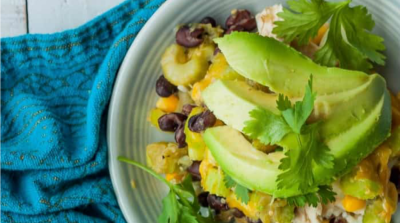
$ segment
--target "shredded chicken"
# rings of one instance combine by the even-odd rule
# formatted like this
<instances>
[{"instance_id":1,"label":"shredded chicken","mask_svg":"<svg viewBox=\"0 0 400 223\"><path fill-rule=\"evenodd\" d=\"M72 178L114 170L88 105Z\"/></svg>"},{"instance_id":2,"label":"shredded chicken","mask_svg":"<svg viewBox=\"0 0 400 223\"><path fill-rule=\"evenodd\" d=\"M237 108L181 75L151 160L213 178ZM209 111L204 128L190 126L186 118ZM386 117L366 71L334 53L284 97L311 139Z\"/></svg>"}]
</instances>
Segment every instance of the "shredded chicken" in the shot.
<instances>
[{"instance_id":1,"label":"shredded chicken","mask_svg":"<svg viewBox=\"0 0 400 223\"><path fill-rule=\"evenodd\" d=\"M281 4L280 4L275 5L270 7L267 7L260 13L256 15L256 19L258 31L261 36L265 36L274 38L280 41L283 41L283 39L279 38L274 34L273 35L272 31L276 25L273 23L276 21L282 21L282 18L278 17L278 13L283 11L283 8Z\"/></svg>"},{"instance_id":2,"label":"shredded chicken","mask_svg":"<svg viewBox=\"0 0 400 223\"><path fill-rule=\"evenodd\" d=\"M350 213L346 212L342 204L342 200L344 196L337 182L333 184L333 189L336 194L336 200L335 202L324 205L319 204L316 208L310 206L306 206L303 208L297 208L296 213L293 223L322 223L324 219L330 219L334 218L343 219L348 223L362 223L363 217L365 210L365 208L358 211L354 213Z\"/></svg>"}]
</instances>

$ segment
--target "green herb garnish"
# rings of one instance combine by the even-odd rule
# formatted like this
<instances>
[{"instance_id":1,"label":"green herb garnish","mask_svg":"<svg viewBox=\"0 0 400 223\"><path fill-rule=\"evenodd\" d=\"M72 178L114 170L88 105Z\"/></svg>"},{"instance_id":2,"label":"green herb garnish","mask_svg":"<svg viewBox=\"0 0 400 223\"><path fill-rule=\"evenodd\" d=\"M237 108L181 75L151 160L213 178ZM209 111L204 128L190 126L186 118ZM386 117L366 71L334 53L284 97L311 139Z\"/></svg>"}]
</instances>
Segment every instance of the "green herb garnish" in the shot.
<instances>
[{"instance_id":1,"label":"green herb garnish","mask_svg":"<svg viewBox=\"0 0 400 223\"><path fill-rule=\"evenodd\" d=\"M328 2L324 0L293 0L287 2L290 7L277 15L284 20L275 22L277 26L273 31L278 37L283 38L286 42L290 42L296 39L299 45L304 45L317 35L320 27L330 19L330 27L326 38L322 43L322 47L316 52L315 57L316 62L326 66L339 66L343 68L356 70L367 71L371 69L373 65L369 62L374 62L380 65L384 65L386 57L381 53L385 48L382 37L370 33L376 24L366 8L362 6L350 7L351 0L339 2Z\"/></svg>"},{"instance_id":2,"label":"green herb garnish","mask_svg":"<svg viewBox=\"0 0 400 223\"><path fill-rule=\"evenodd\" d=\"M250 191L245 187L239 184L229 176L227 174L223 174L225 175L224 182L226 187L229 188L234 188L234 191L237 198L239 200L245 204L249 204L248 203L250 199L249 194Z\"/></svg>"},{"instance_id":3,"label":"green herb garnish","mask_svg":"<svg viewBox=\"0 0 400 223\"><path fill-rule=\"evenodd\" d=\"M320 165L327 169L332 169L334 165L334 158L330 153L329 147L321 141L318 132L319 123L307 124L305 123L313 111L316 95L312 90L312 85L313 81L312 74L306 87L305 94L302 101L299 101L292 105L287 96L279 95L277 103L277 108L281 111L281 115L274 114L263 109L257 109L250 112L251 120L245 123L244 132L253 139L257 139L266 144L272 144L281 141L285 136L290 137L297 141L295 148L285 148L285 158L281 159L281 163L279 167L283 172L277 177L278 189L293 187L295 184L305 195L298 196L291 198L291 203L304 206L305 202L313 206L317 201L326 202L334 200L333 192L324 186L320 186L317 193L307 193L312 189L317 187L315 183L313 169L313 165Z\"/></svg>"},{"instance_id":4,"label":"green herb garnish","mask_svg":"<svg viewBox=\"0 0 400 223\"><path fill-rule=\"evenodd\" d=\"M168 194L162 201L163 205L163 209L161 214L158 219L158 223L179 223L183 222L188 223L214 223L215 221L210 211L208 217L202 216L200 212L200 206L192 184L192 180L190 175L187 176L184 181L180 184L173 184L168 181L164 178L149 168L137 162L124 157L118 157L118 160L135 166L145 171L153 176L157 179L169 186L170 190Z\"/></svg>"},{"instance_id":5,"label":"green herb garnish","mask_svg":"<svg viewBox=\"0 0 400 223\"><path fill-rule=\"evenodd\" d=\"M307 204L314 207L318 207L318 203L328 204L327 203L335 201L335 197L336 193L332 191L332 188L328 186L321 186L317 189L319 190L315 193L310 193L303 195L296 196L288 198L287 199L288 205L296 206L299 207L303 207Z\"/></svg>"}]
</instances>

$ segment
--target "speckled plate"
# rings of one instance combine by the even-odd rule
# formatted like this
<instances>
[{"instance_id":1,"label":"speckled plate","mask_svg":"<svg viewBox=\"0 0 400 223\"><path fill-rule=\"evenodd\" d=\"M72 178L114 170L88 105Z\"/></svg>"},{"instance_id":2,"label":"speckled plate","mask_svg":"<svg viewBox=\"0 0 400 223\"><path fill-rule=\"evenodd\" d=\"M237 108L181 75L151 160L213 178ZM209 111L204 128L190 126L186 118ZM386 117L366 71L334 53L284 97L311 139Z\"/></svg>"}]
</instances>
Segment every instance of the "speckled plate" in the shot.
<instances>
[{"instance_id":1,"label":"speckled plate","mask_svg":"<svg viewBox=\"0 0 400 223\"><path fill-rule=\"evenodd\" d=\"M174 41L173 29L177 24L198 21L205 16L213 16L220 24L224 24L225 19L229 16L231 9L240 8L245 8L255 13L260 11L265 7L286 1L274 0L168 0L153 16L143 28L130 48L118 74L110 105L108 121L109 165L111 177L119 204L127 221L133 223L155 223L161 209L161 199L167 194L167 188L149 175L138 169L117 161L117 156L122 155L136 160L145 164L145 148L147 144L163 140L173 140L172 135L161 133L149 125L146 120L148 111L154 106L157 99L154 88L157 77L161 74L160 59L165 48ZM391 90L400 91L400 16L400 0L355 0L353 3L366 5L376 21L376 27L375 31L385 38L387 61L387 66L379 72L387 78ZM136 189L132 189L131 184L132 179L136 184ZM400 223L399 214L394 222Z\"/></svg>"}]
</instances>

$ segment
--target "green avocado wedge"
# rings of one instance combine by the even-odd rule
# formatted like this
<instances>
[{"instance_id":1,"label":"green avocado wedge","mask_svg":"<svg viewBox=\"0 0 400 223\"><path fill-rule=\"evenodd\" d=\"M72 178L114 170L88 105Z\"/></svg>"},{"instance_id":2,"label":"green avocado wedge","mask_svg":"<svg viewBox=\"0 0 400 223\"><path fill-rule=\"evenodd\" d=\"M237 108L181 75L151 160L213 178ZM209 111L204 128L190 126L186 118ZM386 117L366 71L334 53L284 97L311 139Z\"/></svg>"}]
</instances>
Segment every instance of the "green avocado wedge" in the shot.
<instances>
[{"instance_id":1,"label":"green avocado wedge","mask_svg":"<svg viewBox=\"0 0 400 223\"><path fill-rule=\"evenodd\" d=\"M241 75L249 79L269 87L272 91L283 94L289 97L302 97L304 94L304 89L311 73L314 77L314 90L320 94L328 94L340 92L355 88L363 84L368 81L368 77L364 72L353 71L337 68L329 68L318 65L311 60L289 46L272 38L264 37L254 33L238 32L234 32L231 34L214 40L226 58L230 66Z\"/></svg>"},{"instance_id":2,"label":"green avocado wedge","mask_svg":"<svg viewBox=\"0 0 400 223\"><path fill-rule=\"evenodd\" d=\"M270 95L251 88L243 82L231 81L216 81L202 94L207 106L215 115L229 126L208 129L203 136L207 146L216 160L224 171L238 182L248 188L270 194L276 197L289 197L301 194L296 188L277 190L276 178L281 172L278 167L282 153L271 153L267 155L255 149L251 145L240 132L244 126L244 122L250 119L248 112L258 107L269 110L275 113L280 113L273 106L276 102L276 95ZM316 176L316 183L321 184L330 184L325 180L333 175L338 176L350 170L362 159L372 152L388 135L390 128L390 110L389 97L385 89L376 101L371 101L371 108L363 119L349 120L354 124L347 129L336 129L337 134L331 134L334 131L327 131L329 134L323 134L324 139L330 148L332 153L335 157L335 167L332 172L318 166L314 169ZM297 149L297 142L289 136L277 144L281 146L292 149ZM322 130L326 126L336 122L328 118L321 126ZM342 118L348 113L344 111L336 119ZM364 95L354 95L355 100ZM269 156L276 159L268 158Z\"/></svg>"},{"instance_id":3,"label":"green avocado wedge","mask_svg":"<svg viewBox=\"0 0 400 223\"><path fill-rule=\"evenodd\" d=\"M216 81L203 91L202 96L207 107L221 120L226 124L236 130L235 134L227 130L207 130L204 137L207 146L223 170L241 184L251 189L271 194L277 197L289 197L302 194L297 189L288 187L283 190L277 190L276 178L281 172L277 167L281 159L271 160L268 156L277 157L275 153L265 154L261 152L256 153L248 141L244 137L240 138L245 122L250 119L249 112L257 108L261 108L276 114L280 114L276 107L277 93L283 93L293 102L300 100L304 94L304 89L311 74L315 77L313 88L317 95L313 113L308 121L320 121L320 135L334 157L334 169L328 170L316 165L313 171L317 185L323 185L330 184L332 177L339 177L348 172L361 160L368 155L389 136L391 125L391 110L390 99L385 80L378 74L368 75L361 72L319 66L293 49L273 39L248 33L234 33L216 40L231 67L245 77L268 87L276 93L266 93L252 88L244 82L223 80ZM287 149L296 149L298 145L294 138L289 135L277 144ZM247 151L248 157L244 156L242 150ZM315 188L310 188L310 192L314 192ZM258 174L253 176L253 172Z\"/></svg>"},{"instance_id":4,"label":"green avocado wedge","mask_svg":"<svg viewBox=\"0 0 400 223\"><path fill-rule=\"evenodd\" d=\"M277 152L269 154L266 154L252 147L250 143L246 139L240 132L228 126L221 126L207 129L203 136L206 143L209 148L211 153L225 173L232 177L235 181L249 189L259 191L279 197L293 196L299 193L295 188L287 190L277 190L275 181L280 172L278 168L280 161L284 156L282 152Z\"/></svg>"}]
</instances>

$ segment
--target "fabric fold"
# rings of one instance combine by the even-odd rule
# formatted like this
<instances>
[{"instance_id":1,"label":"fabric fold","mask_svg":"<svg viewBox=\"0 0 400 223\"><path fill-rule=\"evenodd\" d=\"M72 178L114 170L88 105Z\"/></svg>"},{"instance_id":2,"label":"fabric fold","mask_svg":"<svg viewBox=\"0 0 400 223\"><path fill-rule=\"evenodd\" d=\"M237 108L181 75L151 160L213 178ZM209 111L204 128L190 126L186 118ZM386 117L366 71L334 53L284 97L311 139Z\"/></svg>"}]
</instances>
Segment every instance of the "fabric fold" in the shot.
<instances>
[{"instance_id":1,"label":"fabric fold","mask_svg":"<svg viewBox=\"0 0 400 223\"><path fill-rule=\"evenodd\" d=\"M125 2L88 23L76 29L49 35L36 34L2 39L1 44L1 160L1 200L2 222L125 222L114 195L108 171L107 158L106 125L107 109L117 71L129 47L144 24L163 2L162 0L133 0Z\"/></svg>"}]
</instances>

